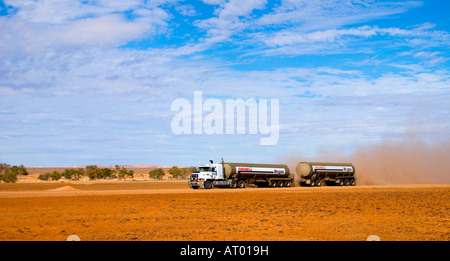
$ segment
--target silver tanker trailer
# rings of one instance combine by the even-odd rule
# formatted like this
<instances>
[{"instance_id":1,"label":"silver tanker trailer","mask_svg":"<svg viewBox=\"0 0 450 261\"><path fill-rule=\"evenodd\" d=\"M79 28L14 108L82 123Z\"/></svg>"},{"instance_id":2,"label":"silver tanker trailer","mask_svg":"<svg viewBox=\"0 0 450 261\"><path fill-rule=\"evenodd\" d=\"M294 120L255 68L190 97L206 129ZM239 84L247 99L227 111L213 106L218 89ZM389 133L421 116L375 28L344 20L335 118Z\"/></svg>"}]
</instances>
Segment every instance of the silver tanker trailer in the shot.
<instances>
[{"instance_id":1,"label":"silver tanker trailer","mask_svg":"<svg viewBox=\"0 0 450 261\"><path fill-rule=\"evenodd\" d=\"M315 162L300 162L296 167L296 171L297 175L301 178L300 185L317 186L321 186L324 182L327 185L352 186L356 185L355 174L355 167L350 163L337 163Z\"/></svg>"},{"instance_id":2,"label":"silver tanker trailer","mask_svg":"<svg viewBox=\"0 0 450 261\"><path fill-rule=\"evenodd\" d=\"M194 189L201 187L208 189L215 187L245 188L247 184L254 184L258 186L285 187L290 187L294 179L293 175L291 174L287 165L279 164L267 164L245 163L226 163L222 161L220 164L214 164L212 160L210 164L203 165L199 167L199 171L192 173L188 181L189 186Z\"/></svg>"}]
</instances>

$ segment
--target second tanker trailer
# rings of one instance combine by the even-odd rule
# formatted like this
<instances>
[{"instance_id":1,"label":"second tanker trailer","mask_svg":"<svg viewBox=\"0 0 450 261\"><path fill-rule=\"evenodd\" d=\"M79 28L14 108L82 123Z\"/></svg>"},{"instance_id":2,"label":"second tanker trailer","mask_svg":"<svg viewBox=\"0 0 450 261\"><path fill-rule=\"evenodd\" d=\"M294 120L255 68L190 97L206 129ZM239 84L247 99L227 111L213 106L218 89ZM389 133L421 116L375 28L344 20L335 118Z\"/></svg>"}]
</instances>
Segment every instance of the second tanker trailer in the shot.
<instances>
[{"instance_id":1,"label":"second tanker trailer","mask_svg":"<svg viewBox=\"0 0 450 261\"><path fill-rule=\"evenodd\" d=\"M297 175L301 178L300 183L302 185L317 186L321 186L324 182L327 185L354 186L356 184L355 177L355 170L354 166L350 163L336 163L314 162L299 162L296 168Z\"/></svg>"}]
</instances>

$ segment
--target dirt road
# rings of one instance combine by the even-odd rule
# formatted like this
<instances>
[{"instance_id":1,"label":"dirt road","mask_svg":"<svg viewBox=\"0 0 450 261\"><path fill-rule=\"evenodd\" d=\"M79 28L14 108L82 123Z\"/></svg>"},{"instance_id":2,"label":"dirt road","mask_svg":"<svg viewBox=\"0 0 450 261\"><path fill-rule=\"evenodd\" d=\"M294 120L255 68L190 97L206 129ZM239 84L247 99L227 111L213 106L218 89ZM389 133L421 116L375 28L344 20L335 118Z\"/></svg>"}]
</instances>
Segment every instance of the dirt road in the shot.
<instances>
[{"instance_id":1,"label":"dirt road","mask_svg":"<svg viewBox=\"0 0 450 261\"><path fill-rule=\"evenodd\" d=\"M308 188L310 187L191 190L184 181L140 182L76 183L0 184L0 240L66 240L69 235L77 235L82 240L227 240L276 240L366 240L369 235L377 235L382 240L420 241L425 240L439 240L448 241L450 237L449 215L450 185L405 185Z\"/></svg>"}]
</instances>

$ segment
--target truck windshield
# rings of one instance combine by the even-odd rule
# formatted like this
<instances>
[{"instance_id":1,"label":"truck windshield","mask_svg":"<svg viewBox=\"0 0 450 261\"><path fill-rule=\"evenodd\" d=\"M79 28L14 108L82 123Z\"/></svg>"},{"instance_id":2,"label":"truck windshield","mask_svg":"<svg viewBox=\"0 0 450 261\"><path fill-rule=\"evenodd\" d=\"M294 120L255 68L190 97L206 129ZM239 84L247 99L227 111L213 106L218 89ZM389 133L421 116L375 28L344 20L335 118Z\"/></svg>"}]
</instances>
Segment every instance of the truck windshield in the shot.
<instances>
[{"instance_id":1,"label":"truck windshield","mask_svg":"<svg viewBox=\"0 0 450 261\"><path fill-rule=\"evenodd\" d=\"M199 167L199 172L215 172L215 167Z\"/></svg>"}]
</instances>

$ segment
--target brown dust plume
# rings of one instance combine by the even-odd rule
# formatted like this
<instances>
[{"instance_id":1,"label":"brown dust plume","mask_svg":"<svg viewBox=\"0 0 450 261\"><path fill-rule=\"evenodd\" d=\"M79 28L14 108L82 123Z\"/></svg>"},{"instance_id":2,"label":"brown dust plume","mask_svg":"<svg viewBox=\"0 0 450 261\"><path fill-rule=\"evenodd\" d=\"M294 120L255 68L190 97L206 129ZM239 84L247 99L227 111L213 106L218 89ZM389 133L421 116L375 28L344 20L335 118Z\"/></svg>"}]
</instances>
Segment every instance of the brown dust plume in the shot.
<instances>
[{"instance_id":1,"label":"brown dust plume","mask_svg":"<svg viewBox=\"0 0 450 261\"><path fill-rule=\"evenodd\" d=\"M450 168L446 167L450 164L450 141L436 143L431 145L418 138L410 137L399 143L387 141L375 146L363 146L359 148L349 157L348 161L353 163L356 169L357 180L357 184L361 185L380 184L450 184Z\"/></svg>"},{"instance_id":2,"label":"brown dust plume","mask_svg":"<svg viewBox=\"0 0 450 261\"><path fill-rule=\"evenodd\" d=\"M409 137L400 142L394 142L387 139L379 144L373 145L360 146L349 156L343 155L342 151L325 149L319 150L317 154L313 157L305 157L300 153L296 153L287 157L286 161L290 169L294 170L299 161L340 162L352 163L356 170L357 185L376 185L399 184L450 184L450 141L430 144L425 143L422 139L415 137ZM294 179L299 180L297 174Z\"/></svg>"}]
</instances>

